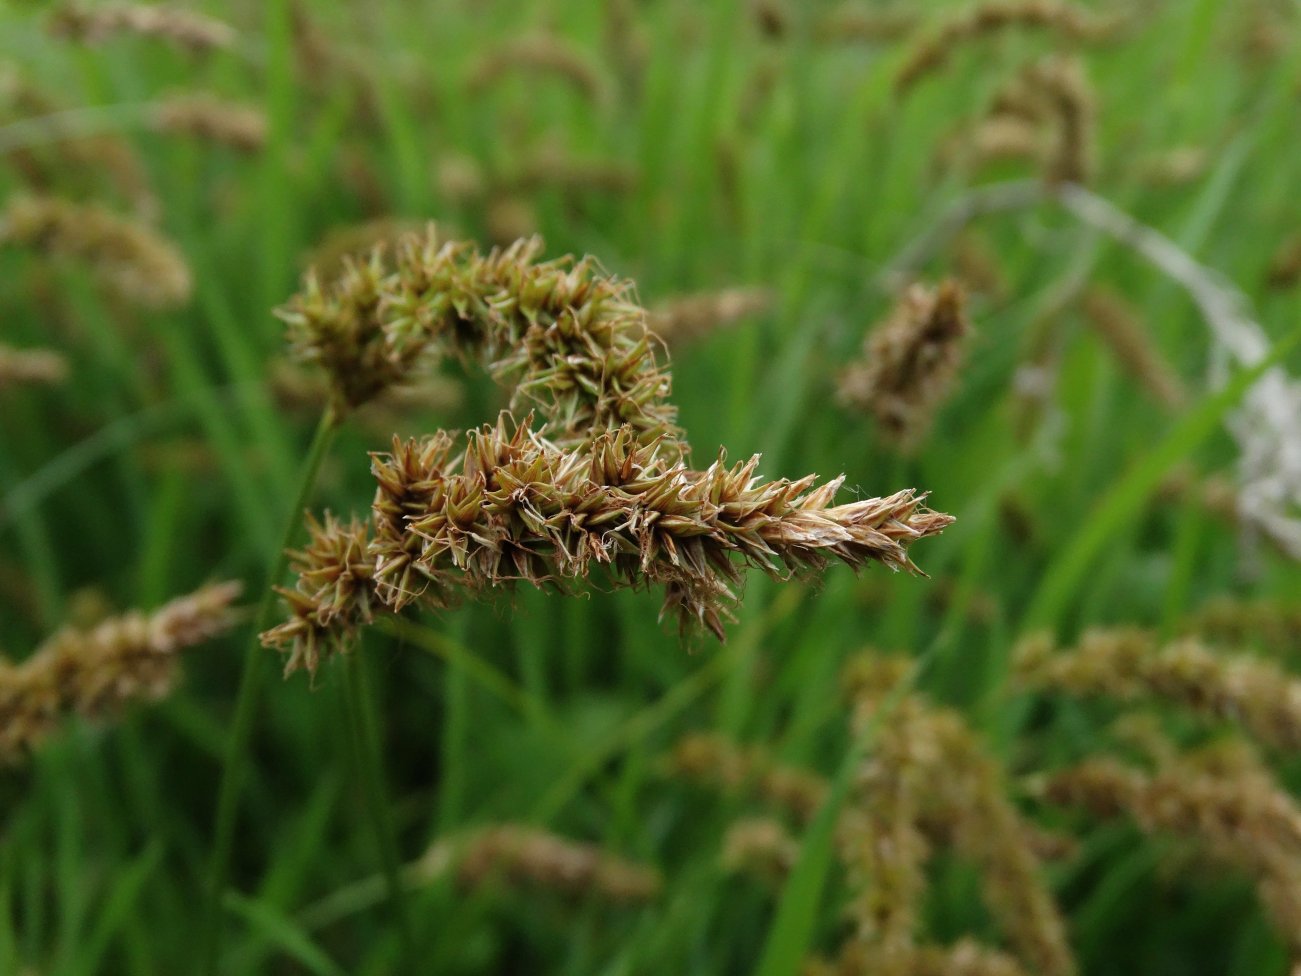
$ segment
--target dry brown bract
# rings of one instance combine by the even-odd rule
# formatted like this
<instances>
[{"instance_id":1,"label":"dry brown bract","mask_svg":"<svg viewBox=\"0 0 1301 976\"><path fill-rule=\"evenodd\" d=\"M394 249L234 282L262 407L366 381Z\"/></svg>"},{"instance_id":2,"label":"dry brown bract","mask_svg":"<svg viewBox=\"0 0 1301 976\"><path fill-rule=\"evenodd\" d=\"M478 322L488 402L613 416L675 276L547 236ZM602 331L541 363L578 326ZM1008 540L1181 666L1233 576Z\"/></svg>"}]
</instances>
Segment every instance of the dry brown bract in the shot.
<instances>
[{"instance_id":1,"label":"dry brown bract","mask_svg":"<svg viewBox=\"0 0 1301 976\"><path fill-rule=\"evenodd\" d=\"M0 218L0 243L30 248L60 259L78 260L87 263L108 288L130 301L152 309L173 308L183 304L190 298L192 283L189 268L175 245L145 224L115 214L99 206L79 204L53 197L17 196L10 199Z\"/></svg>"},{"instance_id":2,"label":"dry brown bract","mask_svg":"<svg viewBox=\"0 0 1301 976\"><path fill-rule=\"evenodd\" d=\"M105 621L89 631L65 630L55 634L32 655L20 663L0 662L0 762L17 762L47 737L69 713L100 719L134 700L157 700L168 694L179 676L178 652L217 636L230 628L236 619L232 606L242 587L236 582L210 585L172 601L150 614L136 611Z\"/></svg>"},{"instance_id":3,"label":"dry brown bract","mask_svg":"<svg viewBox=\"0 0 1301 976\"><path fill-rule=\"evenodd\" d=\"M966 342L971 330L966 316L964 295L957 282L947 281L934 291L917 284L908 289L892 313L865 337L861 359L850 364L840 376L839 397L844 406L871 414L886 439L907 450L916 446L929 430L935 410L949 394L964 358Z\"/></svg>"},{"instance_id":4,"label":"dry brown bract","mask_svg":"<svg viewBox=\"0 0 1301 976\"><path fill-rule=\"evenodd\" d=\"M168 41L195 55L232 48L239 37L233 27L221 21L180 7L163 4L102 4L91 7L70 3L54 11L49 22L50 30L58 36L88 43L97 43L115 34L125 33Z\"/></svg>"},{"instance_id":5,"label":"dry brown bract","mask_svg":"<svg viewBox=\"0 0 1301 976\"><path fill-rule=\"evenodd\" d=\"M13 386L28 384L57 385L67 378L68 366L66 359L55 350L40 348L19 349L0 343L0 390Z\"/></svg>"},{"instance_id":6,"label":"dry brown bract","mask_svg":"<svg viewBox=\"0 0 1301 976\"><path fill-rule=\"evenodd\" d=\"M436 610L452 606L461 594L479 595L519 583L565 590L599 570L614 587L665 587L664 612L675 611L684 626L700 624L721 639L745 566L756 566L773 575L818 572L837 559L855 568L877 561L893 569L916 570L906 551L911 542L942 531L953 519L923 507L923 497L910 490L833 507L840 477L815 488L815 477L765 482L756 476L759 457L730 466L722 458L702 472L688 469L671 442L638 443L638 429L626 425L599 435L589 444L565 450L503 415L497 426L471 432L462 453L451 436L441 432L421 441L395 442L392 453L373 457L378 486L369 540L363 524L313 526L312 544L294 559L301 578L296 590L287 592L292 618L263 635L265 644L290 650L286 671L316 667L322 651L337 648L378 608L396 612L413 601Z\"/></svg>"}]
</instances>

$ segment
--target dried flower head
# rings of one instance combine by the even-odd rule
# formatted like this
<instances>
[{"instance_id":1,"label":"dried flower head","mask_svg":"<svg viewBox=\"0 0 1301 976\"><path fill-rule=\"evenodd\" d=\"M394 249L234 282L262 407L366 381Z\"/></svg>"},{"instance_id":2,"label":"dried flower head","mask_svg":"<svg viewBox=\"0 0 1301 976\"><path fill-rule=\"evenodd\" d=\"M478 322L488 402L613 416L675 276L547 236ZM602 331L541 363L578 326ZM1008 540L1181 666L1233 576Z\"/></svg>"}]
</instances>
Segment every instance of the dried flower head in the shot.
<instances>
[{"instance_id":1,"label":"dried flower head","mask_svg":"<svg viewBox=\"0 0 1301 976\"><path fill-rule=\"evenodd\" d=\"M28 247L57 258L82 261L89 264L106 286L125 298L150 308L173 308L187 302L192 288L190 270L175 245L141 222L119 216L96 205L82 205L54 197L12 196L0 217L0 243Z\"/></svg>"},{"instance_id":2,"label":"dried flower head","mask_svg":"<svg viewBox=\"0 0 1301 976\"><path fill-rule=\"evenodd\" d=\"M92 7L70 2L56 9L49 20L49 29L57 36L87 43L98 43L115 34L130 34L167 41L195 55L233 48L239 37L233 27L221 21L178 6L161 3L153 4L104 3Z\"/></svg>"},{"instance_id":3,"label":"dried flower head","mask_svg":"<svg viewBox=\"0 0 1301 976\"><path fill-rule=\"evenodd\" d=\"M7 387L28 384L58 385L66 379L68 372L68 363L62 354L52 349L38 348L19 349L0 343L0 392Z\"/></svg>"},{"instance_id":4,"label":"dried flower head","mask_svg":"<svg viewBox=\"0 0 1301 976\"><path fill-rule=\"evenodd\" d=\"M704 471L690 470L680 458L678 445L663 438L641 445L637 428L625 425L570 451L551 443L522 423L512 426L504 414L497 425L472 432L458 455L453 437L441 432L422 441L396 442L391 453L373 457L378 485L366 560L373 564L375 597L394 612L415 601L434 610L449 607L463 594L483 594L519 583L565 589L600 569L611 585L636 588L658 585L665 589L665 612L675 612L683 626L699 624L721 638L746 565L774 574L818 572L834 559L856 568L872 561L915 572L906 550L913 541L942 531L952 518L927 510L913 491L831 506L840 478L815 488L815 477L764 482L755 475L759 458L728 466L723 457ZM268 646L290 647L290 665L315 663L321 636L304 627L295 604L295 618L263 635ZM324 552L322 561L301 561L299 590L309 607L317 592L316 579L340 571L334 556ZM369 593L356 609L332 607L329 621L346 629L371 609Z\"/></svg>"},{"instance_id":5,"label":"dried flower head","mask_svg":"<svg viewBox=\"0 0 1301 976\"><path fill-rule=\"evenodd\" d=\"M754 287L750 288L732 288L671 297L650 310L650 329L671 346L687 343L706 336L718 328L768 311L776 301L772 289Z\"/></svg>"},{"instance_id":6,"label":"dried flower head","mask_svg":"<svg viewBox=\"0 0 1301 976\"><path fill-rule=\"evenodd\" d=\"M74 713L97 719L109 715L132 700L157 700L169 693L179 675L178 651L204 642L228 630L236 619L231 605L241 591L240 583L230 582L207 586L147 614L137 611L104 621L89 631L63 630L46 641L36 652L20 663L0 662L0 762L17 762L58 726L67 714Z\"/></svg>"},{"instance_id":7,"label":"dried flower head","mask_svg":"<svg viewBox=\"0 0 1301 976\"><path fill-rule=\"evenodd\" d=\"M1169 700L1202 715L1233 721L1261 741L1289 753L1301 748L1301 683L1272 661L1244 654L1219 655L1193 639L1185 638L1163 645L1151 633L1135 629L1089 630L1075 649L1053 654L1050 643L1039 637L1022 644L1016 651L1017 675L1029 687L1058 689L1076 694L1108 696L1122 701Z\"/></svg>"},{"instance_id":8,"label":"dried flower head","mask_svg":"<svg viewBox=\"0 0 1301 976\"><path fill-rule=\"evenodd\" d=\"M267 120L262 110L254 106L237 103L221 99L208 92L173 96L158 103L153 112L152 124L158 131L169 134L188 136L202 141L225 146L244 153L256 153L264 147L267 136Z\"/></svg>"},{"instance_id":9,"label":"dried flower head","mask_svg":"<svg viewBox=\"0 0 1301 976\"><path fill-rule=\"evenodd\" d=\"M906 291L894 311L865 337L861 359L846 368L840 377L839 398L845 406L871 414L884 436L905 449L915 447L929 429L936 409L951 390L964 357L966 341L971 331L961 286L949 280L933 291L916 284Z\"/></svg>"}]
</instances>

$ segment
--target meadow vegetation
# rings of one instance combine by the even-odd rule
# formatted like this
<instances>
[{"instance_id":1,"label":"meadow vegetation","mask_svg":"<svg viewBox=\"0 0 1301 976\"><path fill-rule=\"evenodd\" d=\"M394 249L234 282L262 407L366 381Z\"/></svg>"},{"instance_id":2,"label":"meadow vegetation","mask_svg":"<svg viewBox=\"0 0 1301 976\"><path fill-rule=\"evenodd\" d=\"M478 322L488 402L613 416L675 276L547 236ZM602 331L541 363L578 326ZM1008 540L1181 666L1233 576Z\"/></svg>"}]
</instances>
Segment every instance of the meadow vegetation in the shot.
<instances>
[{"instance_id":1,"label":"meadow vegetation","mask_svg":"<svg viewBox=\"0 0 1301 976\"><path fill-rule=\"evenodd\" d=\"M1301 9L1291 0L844 2L610 0L154 3L14 1L0 22L0 975L500 973L846 976L1301 973L1301 93Z\"/></svg>"}]
</instances>

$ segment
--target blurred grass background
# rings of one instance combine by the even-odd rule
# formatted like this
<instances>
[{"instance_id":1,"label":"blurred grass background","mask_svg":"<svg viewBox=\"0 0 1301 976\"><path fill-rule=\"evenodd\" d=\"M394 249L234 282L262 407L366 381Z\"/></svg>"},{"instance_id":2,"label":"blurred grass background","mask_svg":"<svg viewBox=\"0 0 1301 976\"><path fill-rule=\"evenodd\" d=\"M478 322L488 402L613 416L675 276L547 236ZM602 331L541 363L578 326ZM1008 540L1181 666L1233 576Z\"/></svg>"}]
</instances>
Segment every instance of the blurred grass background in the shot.
<instances>
[{"instance_id":1,"label":"blurred grass background","mask_svg":"<svg viewBox=\"0 0 1301 976\"><path fill-rule=\"evenodd\" d=\"M486 242L495 232L491 200L451 198L437 175L450 159L505 173L540 151L629 166L637 178L629 191L541 187L514 200L551 255L592 253L652 304L683 292L756 284L776 289L772 309L673 352L674 394L699 463L763 452L766 475L839 474L865 496L916 486L959 522L915 553L931 580L831 570L820 587L752 578L727 646L682 647L647 593L564 600L532 593L422 621L400 640L370 633L363 650L381 701L385 761L404 857L467 825L510 819L551 827L661 867L665 894L635 911L504 893L467 897L445 881L413 893L422 972L751 973L770 942L775 900L718 868L718 837L741 807L662 777L656 759L685 730L713 728L831 774L848 749L837 671L847 654L868 645L926 656L922 688L963 710L1014 772L1080 754L1091 728L1067 709L1046 718L1005 688L1009 647L1033 623L1069 639L1088 625L1132 623L1174 633L1196 609L1223 595L1297 601L1299 568L1206 509L1193 494L1163 495L1136 473L1145 462L1206 474L1231 472L1236 448L1222 429L1187 421L1208 398L1209 333L1186 294L1130 252L1048 206L976 220L970 235L993 259L1005 284L972 299L976 335L961 383L920 453L902 458L834 402L835 375L893 301L880 272L971 185L1033 174L1016 161L972 169L937 164L937 148L1023 61L1070 45L1038 32L1011 32L955 50L948 65L901 98L892 83L913 42L954 6L925 4L902 37L863 42L819 36L829 5L791 5L777 31L746 2L271 3L210 6L240 32L236 48L197 59L146 38L116 37L88 47L50 36L44 3L0 9L0 58L66 107L138 104L178 90L203 90L262 107L269 124L264 149L250 156L122 124L158 200L158 226L179 245L194 272L194 299L178 311L145 314L104 299L85 272L15 248L0 249L0 331L8 344L57 346L71 361L72 381L56 389L3 391L0 409L0 633L11 656L93 606L153 606L210 578L243 578L255 600L289 508L314 416L279 404L267 380L283 344L272 310L296 289L305 257L331 230L383 215L429 219ZM180 973L190 969L222 751L244 635L191 654L182 692L109 728L78 725L0 781L0 973ZM1235 282L1275 341L1296 333L1300 291L1265 287L1271 260L1301 221L1301 46L1297 4L1196 2L1145 4L1116 39L1080 49L1098 101L1094 189ZM304 907L375 875L379 862L345 758L339 674L269 685L257 717L254 772L243 799L227 928L224 972L392 973L397 937L385 905L372 899L320 930L303 924ZM1284 955L1244 882L1226 876L1194 884L1161 870L1160 845L1125 827L1100 826L1052 877L1084 973L1284 973ZM1125 296L1195 395L1187 414L1171 415L1149 400L1084 324L1070 283L1103 283ZM597 98L554 76L521 71L471 91L475 68L508 39L545 32L572 45L595 71ZM385 435L358 422L346 428L330 455L312 507L360 512L370 501L367 451L385 448ZM968 868L942 864L926 922L938 941L991 932ZM471 370L460 405L408 415L405 429L467 428L494 417L501 395ZM1060 357L1050 397L1029 419L1014 374L1048 342ZM1183 146L1200 153L1201 168L1177 185L1156 184L1143 162ZM310 73L294 36L307 17L348 70ZM813 946L833 945L840 918L830 896L814 913ZM928 280L959 272L949 246L922 269ZM24 176L0 157L0 201L21 190ZM66 176L112 204L113 187L94 172ZM644 71L629 83L634 50L645 51ZM1294 757L1282 773L1301 786Z\"/></svg>"}]
</instances>

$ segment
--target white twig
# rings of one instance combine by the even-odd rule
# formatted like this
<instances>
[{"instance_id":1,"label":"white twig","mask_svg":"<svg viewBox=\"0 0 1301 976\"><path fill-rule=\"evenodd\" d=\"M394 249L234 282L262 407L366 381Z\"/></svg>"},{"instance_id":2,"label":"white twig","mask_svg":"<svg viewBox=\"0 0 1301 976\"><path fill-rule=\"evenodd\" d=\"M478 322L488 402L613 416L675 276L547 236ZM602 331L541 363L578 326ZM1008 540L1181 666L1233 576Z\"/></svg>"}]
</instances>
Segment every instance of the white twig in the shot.
<instances>
[{"instance_id":1,"label":"white twig","mask_svg":"<svg viewBox=\"0 0 1301 976\"><path fill-rule=\"evenodd\" d=\"M984 215L1025 209L1043 202L1054 202L1080 221L1134 251L1185 289L1207 323L1213 337L1212 381L1217 387L1227 380L1229 363L1251 368L1270 355L1271 342L1251 313L1248 298L1219 272L1200 263L1165 235L1129 215L1104 198L1076 184L1049 185L1029 180L995 184L972 191L950 205L924 234L904 248L882 274L882 284L893 289L911 277L918 267L972 220ZM1265 534L1293 558L1301 558L1301 386L1282 367L1271 367L1251 388L1226 423L1240 450L1238 511L1242 519Z\"/></svg>"}]
</instances>

